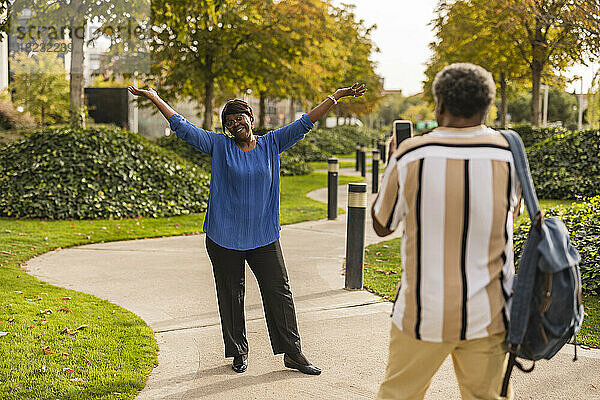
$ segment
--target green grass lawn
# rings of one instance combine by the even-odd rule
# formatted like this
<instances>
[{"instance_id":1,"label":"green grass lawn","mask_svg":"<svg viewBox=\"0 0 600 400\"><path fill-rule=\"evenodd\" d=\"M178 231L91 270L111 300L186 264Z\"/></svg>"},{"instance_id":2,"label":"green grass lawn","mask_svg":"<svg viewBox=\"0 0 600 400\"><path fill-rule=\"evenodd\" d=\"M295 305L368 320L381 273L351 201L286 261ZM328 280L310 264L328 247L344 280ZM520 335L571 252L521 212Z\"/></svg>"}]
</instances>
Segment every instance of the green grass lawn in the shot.
<instances>
[{"instance_id":1,"label":"green grass lawn","mask_svg":"<svg viewBox=\"0 0 600 400\"><path fill-rule=\"evenodd\" d=\"M364 285L366 289L373 293L378 295L389 301L394 301L401 274L401 239L398 238L368 246L365 250ZM593 347L600 348L600 296L585 295L583 300L586 314L581 331L578 335L578 343ZM572 201L540 200L540 207L544 209L560 204L568 204ZM527 214L519 216L524 219Z\"/></svg>"},{"instance_id":2,"label":"green grass lawn","mask_svg":"<svg viewBox=\"0 0 600 400\"><path fill-rule=\"evenodd\" d=\"M281 224L289 224L318 219L327 218L327 204L310 199L305 195L310 191L327 186L327 173L320 173L316 172L311 174L303 176L285 176L281 178ZM351 182L360 182L364 178L358 177L339 176L338 181L340 185L345 185ZM345 211L339 208L340 212Z\"/></svg>"},{"instance_id":3,"label":"green grass lawn","mask_svg":"<svg viewBox=\"0 0 600 400\"><path fill-rule=\"evenodd\" d=\"M156 363L157 345L152 331L138 316L118 306L86 294L53 286L40 281L25 273L20 267L33 257L55 249L92 243L200 233L205 214L197 214L167 218L143 218L112 220L56 221L0 219L0 333L0 378L0 400L44 399L132 399L143 387L148 374ZM305 197L307 192L326 186L327 173L314 173L306 176L281 178L281 222L286 224L315 219L326 218L327 205ZM340 185L362 178L340 176Z\"/></svg>"}]
</instances>

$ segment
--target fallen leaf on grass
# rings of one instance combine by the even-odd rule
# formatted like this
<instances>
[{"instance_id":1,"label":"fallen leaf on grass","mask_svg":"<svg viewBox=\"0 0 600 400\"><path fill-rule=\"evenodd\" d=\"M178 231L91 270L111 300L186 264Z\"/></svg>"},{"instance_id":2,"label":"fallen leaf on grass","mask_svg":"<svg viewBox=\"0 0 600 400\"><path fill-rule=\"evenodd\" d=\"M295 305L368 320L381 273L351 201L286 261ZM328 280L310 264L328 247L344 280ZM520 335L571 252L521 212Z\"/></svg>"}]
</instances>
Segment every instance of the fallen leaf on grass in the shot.
<instances>
[{"instance_id":1,"label":"fallen leaf on grass","mask_svg":"<svg viewBox=\"0 0 600 400\"><path fill-rule=\"evenodd\" d=\"M65 372L76 372L76 371L70 368L62 368L62 371Z\"/></svg>"},{"instance_id":2,"label":"fallen leaf on grass","mask_svg":"<svg viewBox=\"0 0 600 400\"><path fill-rule=\"evenodd\" d=\"M69 353L63 352L65 353L60 354L63 356L69 356Z\"/></svg>"},{"instance_id":3,"label":"fallen leaf on grass","mask_svg":"<svg viewBox=\"0 0 600 400\"><path fill-rule=\"evenodd\" d=\"M27 329L32 329L35 327L32 325L30 325L25 328Z\"/></svg>"},{"instance_id":4,"label":"fallen leaf on grass","mask_svg":"<svg viewBox=\"0 0 600 400\"><path fill-rule=\"evenodd\" d=\"M85 325L82 325L76 328L75 331L82 330L86 328L89 328L89 325L87 324L83 324Z\"/></svg>"},{"instance_id":5,"label":"fallen leaf on grass","mask_svg":"<svg viewBox=\"0 0 600 400\"><path fill-rule=\"evenodd\" d=\"M46 355L54 353L52 350L50 350L49 346L47 346L43 348L44 354L46 354Z\"/></svg>"},{"instance_id":6,"label":"fallen leaf on grass","mask_svg":"<svg viewBox=\"0 0 600 400\"><path fill-rule=\"evenodd\" d=\"M377 269L376 272L386 274L384 275L397 274L397 272L392 270L390 271L386 271L379 269Z\"/></svg>"},{"instance_id":7,"label":"fallen leaf on grass","mask_svg":"<svg viewBox=\"0 0 600 400\"><path fill-rule=\"evenodd\" d=\"M4 332L0 331L0 337L6 336L10 334L10 332Z\"/></svg>"},{"instance_id":8,"label":"fallen leaf on grass","mask_svg":"<svg viewBox=\"0 0 600 400\"><path fill-rule=\"evenodd\" d=\"M45 373L46 371L46 370L45 366L43 366L37 371L40 373Z\"/></svg>"},{"instance_id":9,"label":"fallen leaf on grass","mask_svg":"<svg viewBox=\"0 0 600 400\"><path fill-rule=\"evenodd\" d=\"M63 297L60 299L65 300L71 300L71 297Z\"/></svg>"},{"instance_id":10,"label":"fallen leaf on grass","mask_svg":"<svg viewBox=\"0 0 600 400\"><path fill-rule=\"evenodd\" d=\"M66 313L71 313L71 311L66 307L64 306L60 308L59 311L68 312Z\"/></svg>"},{"instance_id":11,"label":"fallen leaf on grass","mask_svg":"<svg viewBox=\"0 0 600 400\"><path fill-rule=\"evenodd\" d=\"M46 309L42 311L39 312L42 314L51 314L53 313L51 309Z\"/></svg>"},{"instance_id":12,"label":"fallen leaf on grass","mask_svg":"<svg viewBox=\"0 0 600 400\"><path fill-rule=\"evenodd\" d=\"M21 291L15 291L15 293L20 294L24 293Z\"/></svg>"},{"instance_id":13,"label":"fallen leaf on grass","mask_svg":"<svg viewBox=\"0 0 600 400\"><path fill-rule=\"evenodd\" d=\"M10 317L7 321L9 322L13 322L15 319L13 315L12 317Z\"/></svg>"},{"instance_id":14,"label":"fallen leaf on grass","mask_svg":"<svg viewBox=\"0 0 600 400\"><path fill-rule=\"evenodd\" d=\"M40 321L41 325L45 325L49 322L46 320L42 320Z\"/></svg>"},{"instance_id":15,"label":"fallen leaf on grass","mask_svg":"<svg viewBox=\"0 0 600 400\"><path fill-rule=\"evenodd\" d=\"M31 302L36 301L40 301L43 300L39 297L33 298L24 297L25 300Z\"/></svg>"},{"instance_id":16,"label":"fallen leaf on grass","mask_svg":"<svg viewBox=\"0 0 600 400\"><path fill-rule=\"evenodd\" d=\"M84 380L83 379L78 377L79 378L75 378L69 380L72 382L77 383L84 383Z\"/></svg>"},{"instance_id":17,"label":"fallen leaf on grass","mask_svg":"<svg viewBox=\"0 0 600 400\"><path fill-rule=\"evenodd\" d=\"M78 332L74 332L69 328L65 328L59 333L64 334L74 335Z\"/></svg>"}]
</instances>

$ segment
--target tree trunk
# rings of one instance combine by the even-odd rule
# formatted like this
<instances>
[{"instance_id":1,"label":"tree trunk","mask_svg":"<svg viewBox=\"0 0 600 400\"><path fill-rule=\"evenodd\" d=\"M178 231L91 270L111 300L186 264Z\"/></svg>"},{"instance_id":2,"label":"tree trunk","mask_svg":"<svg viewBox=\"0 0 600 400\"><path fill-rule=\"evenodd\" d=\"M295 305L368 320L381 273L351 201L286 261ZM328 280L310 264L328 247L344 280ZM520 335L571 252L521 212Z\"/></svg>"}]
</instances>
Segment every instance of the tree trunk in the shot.
<instances>
[{"instance_id":1,"label":"tree trunk","mask_svg":"<svg viewBox=\"0 0 600 400\"><path fill-rule=\"evenodd\" d=\"M205 64L206 78L204 86L205 91L204 106L204 113L203 128L207 130L213 130L213 120L214 98L214 90L215 78L212 71L213 63L213 56L209 54L205 56Z\"/></svg>"},{"instance_id":2,"label":"tree trunk","mask_svg":"<svg viewBox=\"0 0 600 400\"><path fill-rule=\"evenodd\" d=\"M290 119L289 123L294 122L295 118L295 105L294 98L290 98L289 101L289 115Z\"/></svg>"},{"instance_id":3,"label":"tree trunk","mask_svg":"<svg viewBox=\"0 0 600 400\"><path fill-rule=\"evenodd\" d=\"M532 81L532 90L531 111L532 109L531 121L532 125L537 126L541 126L541 99L540 95L541 83L541 78L543 66L539 61L535 60L531 63Z\"/></svg>"},{"instance_id":4,"label":"tree trunk","mask_svg":"<svg viewBox=\"0 0 600 400\"><path fill-rule=\"evenodd\" d=\"M501 127L506 128L506 120L508 104L507 101L507 87L506 76L505 72L500 72L500 90L501 102L499 119L499 123Z\"/></svg>"},{"instance_id":5,"label":"tree trunk","mask_svg":"<svg viewBox=\"0 0 600 400\"><path fill-rule=\"evenodd\" d=\"M259 94L259 115L258 128L263 129L265 128L265 120L266 108L265 101L266 101L265 97L265 92L261 91Z\"/></svg>"},{"instance_id":6,"label":"tree trunk","mask_svg":"<svg viewBox=\"0 0 600 400\"><path fill-rule=\"evenodd\" d=\"M41 108L41 125L43 126L47 125L45 123L45 108L43 105Z\"/></svg>"},{"instance_id":7,"label":"tree trunk","mask_svg":"<svg viewBox=\"0 0 600 400\"><path fill-rule=\"evenodd\" d=\"M204 107L205 105L204 113L203 128L207 130L213 130L213 119L214 97L214 78L209 78L205 83L205 92Z\"/></svg>"},{"instance_id":8,"label":"tree trunk","mask_svg":"<svg viewBox=\"0 0 600 400\"><path fill-rule=\"evenodd\" d=\"M84 77L83 73L84 63L84 48L86 21L72 21L70 34L72 41L72 46L70 72L70 124L73 129L85 128L84 89ZM73 0L71 4L78 9L81 7L81 0Z\"/></svg>"}]
</instances>

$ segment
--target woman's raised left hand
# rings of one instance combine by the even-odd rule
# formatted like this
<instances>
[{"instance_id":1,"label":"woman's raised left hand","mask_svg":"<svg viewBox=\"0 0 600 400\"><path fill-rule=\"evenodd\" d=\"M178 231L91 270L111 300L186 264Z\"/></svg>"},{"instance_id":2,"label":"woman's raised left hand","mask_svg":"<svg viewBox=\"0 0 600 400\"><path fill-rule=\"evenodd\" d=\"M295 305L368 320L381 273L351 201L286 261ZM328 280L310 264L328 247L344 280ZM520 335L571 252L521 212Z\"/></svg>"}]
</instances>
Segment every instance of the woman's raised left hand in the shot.
<instances>
[{"instance_id":1,"label":"woman's raised left hand","mask_svg":"<svg viewBox=\"0 0 600 400\"><path fill-rule=\"evenodd\" d=\"M360 84L357 82L358 83L354 83L351 87L341 88L336 91L337 96L334 96L339 99L340 98L349 96L358 97L362 96L367 90L365 84Z\"/></svg>"}]
</instances>

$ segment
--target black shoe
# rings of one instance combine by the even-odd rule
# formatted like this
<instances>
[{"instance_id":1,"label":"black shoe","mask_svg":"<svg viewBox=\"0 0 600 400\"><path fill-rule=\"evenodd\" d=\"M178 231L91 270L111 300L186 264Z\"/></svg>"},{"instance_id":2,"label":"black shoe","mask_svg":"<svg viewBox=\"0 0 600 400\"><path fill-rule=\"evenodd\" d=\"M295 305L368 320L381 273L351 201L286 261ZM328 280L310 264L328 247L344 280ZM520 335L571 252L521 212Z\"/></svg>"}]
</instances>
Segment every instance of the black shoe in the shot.
<instances>
[{"instance_id":1,"label":"black shoe","mask_svg":"<svg viewBox=\"0 0 600 400\"><path fill-rule=\"evenodd\" d=\"M232 367L233 371L237 372L238 373L242 373L246 371L248 363L247 362L247 355L242 355L238 356L235 356L233 360Z\"/></svg>"},{"instance_id":2,"label":"black shoe","mask_svg":"<svg viewBox=\"0 0 600 400\"><path fill-rule=\"evenodd\" d=\"M284 363L285 367L297 370L305 374L312 375L321 375L321 369L309 363L307 364L302 364L295 360L286 353L284 356Z\"/></svg>"}]
</instances>

